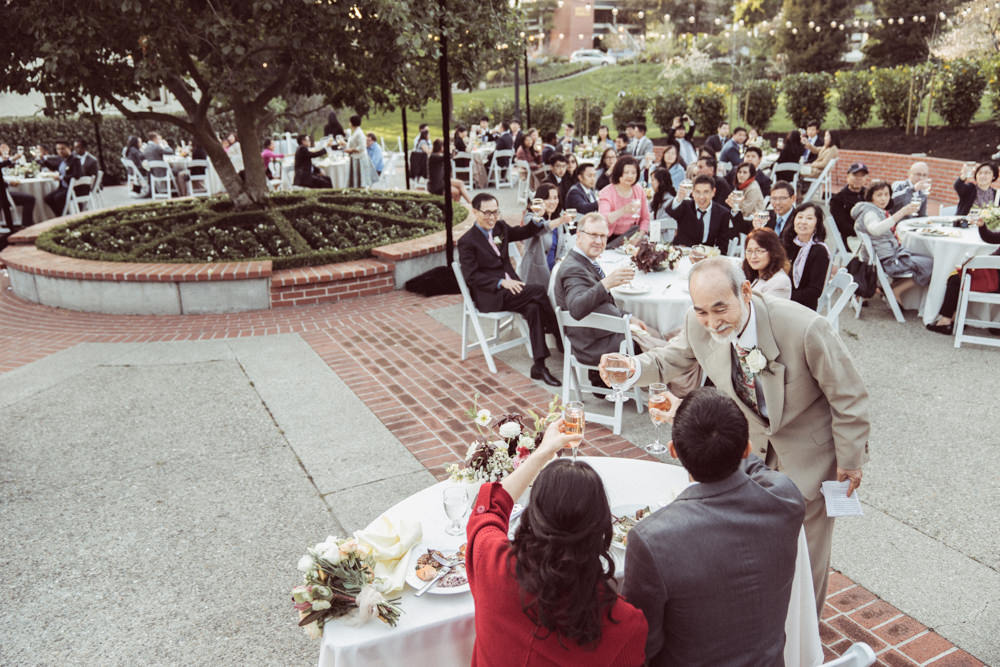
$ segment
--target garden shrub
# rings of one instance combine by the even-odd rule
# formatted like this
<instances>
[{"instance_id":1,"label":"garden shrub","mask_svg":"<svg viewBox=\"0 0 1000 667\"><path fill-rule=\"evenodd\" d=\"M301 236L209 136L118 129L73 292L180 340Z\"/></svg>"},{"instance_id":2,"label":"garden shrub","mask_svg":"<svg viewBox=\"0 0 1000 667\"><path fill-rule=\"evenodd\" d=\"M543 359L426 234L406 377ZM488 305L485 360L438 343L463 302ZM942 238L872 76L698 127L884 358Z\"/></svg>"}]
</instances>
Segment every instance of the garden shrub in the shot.
<instances>
[{"instance_id":1,"label":"garden shrub","mask_svg":"<svg viewBox=\"0 0 1000 667\"><path fill-rule=\"evenodd\" d=\"M991 98L992 115L994 120L1000 121L1000 56L995 56L984 64L984 71L987 77L986 88Z\"/></svg>"},{"instance_id":2,"label":"garden shrub","mask_svg":"<svg viewBox=\"0 0 1000 667\"><path fill-rule=\"evenodd\" d=\"M673 119L682 115L687 112L687 101L682 91L676 85L661 90L656 94L651 103L652 120L666 135L672 128Z\"/></svg>"},{"instance_id":3,"label":"garden shrub","mask_svg":"<svg viewBox=\"0 0 1000 667\"><path fill-rule=\"evenodd\" d=\"M472 99L460 107L456 108L453 113L456 124L464 124L468 127L472 127L478 125L480 117L489 116L489 110L484 101L477 99Z\"/></svg>"},{"instance_id":4,"label":"garden shrub","mask_svg":"<svg viewBox=\"0 0 1000 667\"><path fill-rule=\"evenodd\" d=\"M542 136L549 132L560 132L564 119L565 111L563 97L558 96L541 96L531 99L530 106L530 115L531 125L539 130Z\"/></svg>"},{"instance_id":5,"label":"garden shrub","mask_svg":"<svg viewBox=\"0 0 1000 667\"><path fill-rule=\"evenodd\" d=\"M746 81L738 89L738 100L739 114L747 125L763 132L776 112L778 104L778 91L777 86L774 82L764 79Z\"/></svg>"},{"instance_id":6,"label":"garden shrub","mask_svg":"<svg viewBox=\"0 0 1000 667\"><path fill-rule=\"evenodd\" d=\"M850 129L854 130L863 127L869 120L875 100L869 72L863 71L841 71L836 73L835 78L834 89L838 94L837 108L844 116Z\"/></svg>"},{"instance_id":7,"label":"garden shrub","mask_svg":"<svg viewBox=\"0 0 1000 667\"><path fill-rule=\"evenodd\" d=\"M909 66L898 66L893 68L883 68L873 69L873 86L875 99L878 105L877 115L884 126L900 128L906 125L907 111L910 106L909 97L911 72ZM911 113L918 105L912 104Z\"/></svg>"},{"instance_id":8,"label":"garden shrub","mask_svg":"<svg viewBox=\"0 0 1000 667\"><path fill-rule=\"evenodd\" d=\"M702 129L705 134L712 132L726 117L726 102L727 90L725 86L710 82L702 84L689 89L688 100L689 114Z\"/></svg>"},{"instance_id":9,"label":"garden shrub","mask_svg":"<svg viewBox=\"0 0 1000 667\"><path fill-rule=\"evenodd\" d=\"M798 127L804 128L809 120L815 120L822 124L829 108L829 104L827 94L831 87L833 78L830 74L823 72L817 73L799 73L786 76L782 83L782 91L785 96L785 105L787 113Z\"/></svg>"},{"instance_id":10,"label":"garden shrub","mask_svg":"<svg viewBox=\"0 0 1000 667\"><path fill-rule=\"evenodd\" d=\"M624 132L626 125L631 122L646 122L646 114L650 101L646 94L637 90L632 90L618 97L613 107L612 115L615 128L618 132Z\"/></svg>"},{"instance_id":11,"label":"garden shrub","mask_svg":"<svg viewBox=\"0 0 1000 667\"><path fill-rule=\"evenodd\" d=\"M97 213L44 232L35 244L45 251L84 259L136 262L200 262L272 260L274 269L288 268L352 260L369 256L372 248L420 236L442 229L444 216L439 197L421 194L348 190L327 190L276 194L267 209L234 211L219 199L187 200L126 207ZM469 212L456 204L455 219L463 220Z\"/></svg>"},{"instance_id":12,"label":"garden shrub","mask_svg":"<svg viewBox=\"0 0 1000 667\"><path fill-rule=\"evenodd\" d=\"M490 108L490 116L492 119L491 125L496 125L503 121L511 121L514 117L514 100L510 97L501 96L494 100Z\"/></svg>"},{"instance_id":13,"label":"garden shrub","mask_svg":"<svg viewBox=\"0 0 1000 667\"><path fill-rule=\"evenodd\" d=\"M934 108L944 119L950 127L960 128L967 127L978 110L983 92L988 78L978 62L966 59L957 59L943 64L939 73L934 96Z\"/></svg>"},{"instance_id":14,"label":"garden shrub","mask_svg":"<svg viewBox=\"0 0 1000 667\"><path fill-rule=\"evenodd\" d=\"M574 99L573 122L576 128L577 135L584 135L593 136L597 134L599 128L602 123L601 117L603 112L603 101L597 98L589 97L579 97Z\"/></svg>"}]
</instances>

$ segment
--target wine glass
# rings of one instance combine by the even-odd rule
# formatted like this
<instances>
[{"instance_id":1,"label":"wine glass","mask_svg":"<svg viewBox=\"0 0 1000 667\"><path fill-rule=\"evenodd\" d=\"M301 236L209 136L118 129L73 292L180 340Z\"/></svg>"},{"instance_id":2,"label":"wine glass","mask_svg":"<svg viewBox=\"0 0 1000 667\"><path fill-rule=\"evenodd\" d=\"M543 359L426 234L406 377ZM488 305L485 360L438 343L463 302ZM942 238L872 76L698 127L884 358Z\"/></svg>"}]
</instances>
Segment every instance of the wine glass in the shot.
<instances>
[{"instance_id":1,"label":"wine glass","mask_svg":"<svg viewBox=\"0 0 1000 667\"><path fill-rule=\"evenodd\" d=\"M732 197L734 205L738 208L743 201L745 197L745 193L739 190L734 190L732 193Z\"/></svg>"},{"instance_id":2,"label":"wine glass","mask_svg":"<svg viewBox=\"0 0 1000 667\"><path fill-rule=\"evenodd\" d=\"M544 199L539 198L532 199L531 209L534 214L540 217L544 214L545 208Z\"/></svg>"},{"instance_id":3,"label":"wine glass","mask_svg":"<svg viewBox=\"0 0 1000 667\"><path fill-rule=\"evenodd\" d=\"M695 264L707 257L707 248L703 245L696 245L691 248L689 255L690 263Z\"/></svg>"},{"instance_id":4,"label":"wine glass","mask_svg":"<svg viewBox=\"0 0 1000 667\"><path fill-rule=\"evenodd\" d=\"M636 208L636 212L635 212L630 216L634 219L638 219L640 217L640 213L641 207L640 202L638 198L633 198L630 203Z\"/></svg>"},{"instance_id":5,"label":"wine glass","mask_svg":"<svg viewBox=\"0 0 1000 667\"><path fill-rule=\"evenodd\" d=\"M566 434L577 434L581 436L575 444L571 444L572 452L572 460L576 460L577 452L581 443L585 430L585 416L583 403L578 401L570 401L565 404L563 414L564 426L562 431Z\"/></svg>"},{"instance_id":6,"label":"wine glass","mask_svg":"<svg viewBox=\"0 0 1000 667\"><path fill-rule=\"evenodd\" d=\"M759 210L754 214L753 221L753 226L755 229L765 227L769 220L769 213L765 210Z\"/></svg>"},{"instance_id":7,"label":"wine glass","mask_svg":"<svg viewBox=\"0 0 1000 667\"><path fill-rule=\"evenodd\" d=\"M623 391L624 387L628 380L631 372L631 368L628 356L618 353L608 354L605 366L606 374L614 392L613 397L616 402L624 399Z\"/></svg>"},{"instance_id":8,"label":"wine glass","mask_svg":"<svg viewBox=\"0 0 1000 667\"><path fill-rule=\"evenodd\" d=\"M659 427L663 420L654 416L652 411L655 409L662 411L669 411L671 407L671 403L667 395L667 386L663 383L652 383L649 388L649 393L648 406L650 410L650 416L655 429L656 436L654 442L647 445L644 448L647 453L658 455L666 453L668 448L659 442Z\"/></svg>"},{"instance_id":9,"label":"wine glass","mask_svg":"<svg viewBox=\"0 0 1000 667\"><path fill-rule=\"evenodd\" d=\"M462 534L463 530L460 522L469 506L467 490L460 486L455 485L445 487L442 493L442 499L445 513L450 521L445 531L448 535L455 536Z\"/></svg>"},{"instance_id":10,"label":"wine glass","mask_svg":"<svg viewBox=\"0 0 1000 667\"><path fill-rule=\"evenodd\" d=\"M567 224L567 228L571 231L575 229L576 225L576 220L578 212L576 208L568 208L564 209L564 214L565 214L573 217Z\"/></svg>"}]
</instances>

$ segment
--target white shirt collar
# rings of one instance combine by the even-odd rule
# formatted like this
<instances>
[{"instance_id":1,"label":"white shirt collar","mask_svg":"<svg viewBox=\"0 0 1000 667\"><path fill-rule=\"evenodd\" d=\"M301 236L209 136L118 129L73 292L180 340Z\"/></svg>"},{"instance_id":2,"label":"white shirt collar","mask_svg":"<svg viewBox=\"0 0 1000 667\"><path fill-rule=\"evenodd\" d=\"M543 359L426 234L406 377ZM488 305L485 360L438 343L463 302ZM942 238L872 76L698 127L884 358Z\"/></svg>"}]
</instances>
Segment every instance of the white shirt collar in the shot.
<instances>
[{"instance_id":1,"label":"white shirt collar","mask_svg":"<svg viewBox=\"0 0 1000 667\"><path fill-rule=\"evenodd\" d=\"M595 265L599 265L598 264L597 260L592 259L578 246L574 244L572 248L572 251L579 253L586 261Z\"/></svg>"},{"instance_id":2,"label":"white shirt collar","mask_svg":"<svg viewBox=\"0 0 1000 667\"><path fill-rule=\"evenodd\" d=\"M749 307L749 320L743 332L734 343L738 345L745 350L749 350L757 347L758 341L757 329L755 317L755 307L751 300Z\"/></svg>"}]
</instances>

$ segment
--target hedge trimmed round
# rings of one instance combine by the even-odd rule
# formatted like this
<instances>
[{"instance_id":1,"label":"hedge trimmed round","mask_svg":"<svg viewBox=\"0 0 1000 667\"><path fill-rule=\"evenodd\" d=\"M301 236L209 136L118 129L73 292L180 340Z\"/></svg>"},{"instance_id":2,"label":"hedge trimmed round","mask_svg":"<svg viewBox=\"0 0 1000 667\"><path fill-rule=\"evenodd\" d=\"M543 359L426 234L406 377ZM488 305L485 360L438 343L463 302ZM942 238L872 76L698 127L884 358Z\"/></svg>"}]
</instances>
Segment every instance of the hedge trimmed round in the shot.
<instances>
[{"instance_id":1,"label":"hedge trimmed round","mask_svg":"<svg viewBox=\"0 0 1000 667\"><path fill-rule=\"evenodd\" d=\"M235 211L227 198L190 199L125 207L97 213L47 230L35 241L38 248L47 252L84 259L125 262L181 262L185 263L272 260L274 270L341 262L367 257L375 247L422 236L445 228L441 197L409 192L357 190L312 190L273 194L266 209ZM456 203L453 219L464 220L468 211Z\"/></svg>"}]
</instances>

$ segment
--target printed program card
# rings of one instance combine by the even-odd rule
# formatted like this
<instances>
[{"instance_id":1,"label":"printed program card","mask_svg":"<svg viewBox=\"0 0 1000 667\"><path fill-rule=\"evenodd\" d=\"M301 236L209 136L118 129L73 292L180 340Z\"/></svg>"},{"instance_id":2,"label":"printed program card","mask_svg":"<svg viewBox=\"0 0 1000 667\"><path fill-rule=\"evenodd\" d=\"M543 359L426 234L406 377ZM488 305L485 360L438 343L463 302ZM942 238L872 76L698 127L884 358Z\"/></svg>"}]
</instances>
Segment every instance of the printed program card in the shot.
<instances>
[{"instance_id":1,"label":"printed program card","mask_svg":"<svg viewBox=\"0 0 1000 667\"><path fill-rule=\"evenodd\" d=\"M828 517L857 516L863 515L860 499L856 489L850 497L846 496L851 480L846 480L842 482L832 481L824 481L821 486L821 491L824 495L827 513Z\"/></svg>"}]
</instances>

